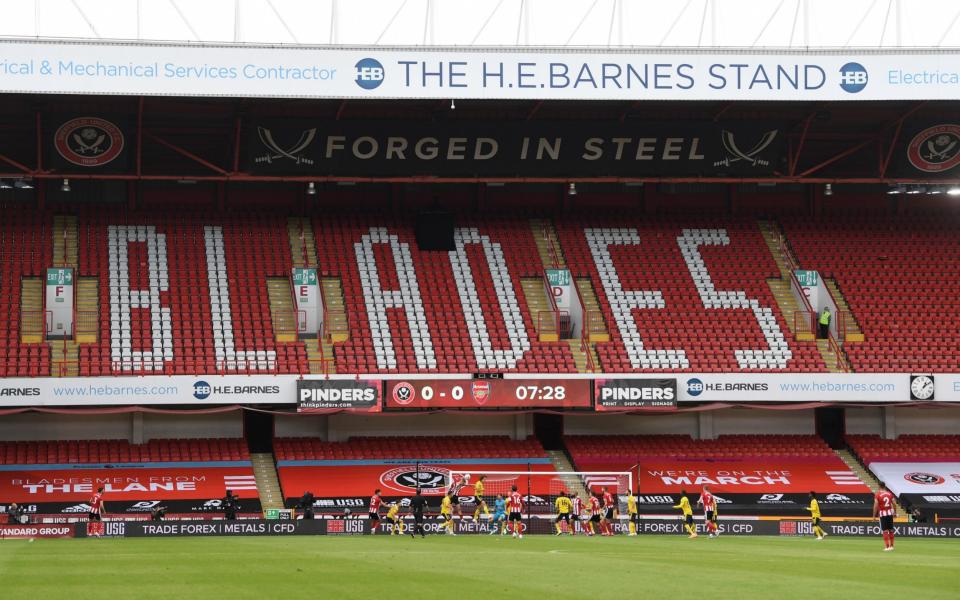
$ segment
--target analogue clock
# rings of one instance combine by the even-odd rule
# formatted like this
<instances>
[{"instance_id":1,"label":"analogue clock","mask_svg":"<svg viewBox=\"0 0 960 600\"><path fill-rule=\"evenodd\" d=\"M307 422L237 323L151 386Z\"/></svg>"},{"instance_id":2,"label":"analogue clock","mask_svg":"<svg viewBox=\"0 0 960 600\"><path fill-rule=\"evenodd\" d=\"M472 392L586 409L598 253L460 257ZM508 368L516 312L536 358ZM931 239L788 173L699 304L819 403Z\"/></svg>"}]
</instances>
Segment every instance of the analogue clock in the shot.
<instances>
[{"instance_id":1,"label":"analogue clock","mask_svg":"<svg viewBox=\"0 0 960 600\"><path fill-rule=\"evenodd\" d=\"M910 388L912 400L931 400L934 396L934 380L932 375L916 375L911 377Z\"/></svg>"}]
</instances>

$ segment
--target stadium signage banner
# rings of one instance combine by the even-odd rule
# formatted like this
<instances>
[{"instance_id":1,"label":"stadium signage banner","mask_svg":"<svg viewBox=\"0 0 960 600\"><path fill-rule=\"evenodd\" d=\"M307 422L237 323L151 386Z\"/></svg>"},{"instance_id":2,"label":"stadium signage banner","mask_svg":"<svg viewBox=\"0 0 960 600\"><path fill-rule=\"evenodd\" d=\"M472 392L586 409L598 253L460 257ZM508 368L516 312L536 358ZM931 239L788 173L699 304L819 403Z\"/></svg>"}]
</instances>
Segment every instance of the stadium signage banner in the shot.
<instances>
[{"instance_id":1,"label":"stadium signage banner","mask_svg":"<svg viewBox=\"0 0 960 600\"><path fill-rule=\"evenodd\" d=\"M0 473L0 497L7 501L25 504L72 503L59 512L85 512L86 502L100 486L104 488L106 501L175 500L189 500L223 497L228 488L242 499L258 499L255 477L248 462L245 466L201 467L187 467L178 462L162 468L155 463L143 465L128 464L108 465L42 465L4 466Z\"/></svg>"},{"instance_id":2,"label":"stadium signage banner","mask_svg":"<svg viewBox=\"0 0 960 600\"><path fill-rule=\"evenodd\" d=\"M68 524L0 524L0 539L22 539L45 538L70 538L75 537L75 526Z\"/></svg>"},{"instance_id":3,"label":"stadium signage banner","mask_svg":"<svg viewBox=\"0 0 960 600\"><path fill-rule=\"evenodd\" d=\"M676 407L677 397L677 381L674 377L670 379L599 379L595 381L595 406L597 411L634 409L643 408L655 408Z\"/></svg>"},{"instance_id":4,"label":"stadium signage banner","mask_svg":"<svg viewBox=\"0 0 960 600\"><path fill-rule=\"evenodd\" d=\"M370 533L370 521L365 518L319 518L312 520L270 520L248 519L233 521L173 521L155 522L133 521L104 523L104 537L215 537L322 535L365 535ZM721 519L718 524L721 533L728 535L799 536L813 536L810 520L777 520ZM960 538L960 526L897 523L894 532L899 537ZM32 531L46 531L49 537L87 537L86 523L70 525L0 526L24 537L40 537L25 535ZM880 537L880 528L877 522L856 522L852 523L825 521L822 527L832 536ZM679 519L640 519L639 530L640 535L687 535ZM522 531L527 534L553 535L555 531L552 516L525 518L522 522ZM455 527L458 534L489 534L491 526L487 521L455 519ZM441 534L441 521L429 517L424 524L428 535ZM627 531L626 519L619 519L614 524L614 532L623 536ZM698 517L695 523L698 533L707 533L703 521ZM405 530L412 525L412 519L404 517ZM581 522L575 525L578 534L585 532ZM389 526L381 522L380 532L389 531ZM65 532L72 528L73 534Z\"/></svg>"},{"instance_id":5,"label":"stadium signage banner","mask_svg":"<svg viewBox=\"0 0 960 600\"><path fill-rule=\"evenodd\" d=\"M383 385L382 381L374 380L359 381L355 380L298 380L296 384L298 412L327 412L333 410L345 410L361 412L381 412L381 392Z\"/></svg>"},{"instance_id":6,"label":"stadium signage banner","mask_svg":"<svg viewBox=\"0 0 960 600\"><path fill-rule=\"evenodd\" d=\"M590 381L585 379L446 379L424 380L411 379L388 381L386 395L386 409L460 408L465 409L532 408L591 408Z\"/></svg>"},{"instance_id":7,"label":"stadium signage banner","mask_svg":"<svg viewBox=\"0 0 960 600\"><path fill-rule=\"evenodd\" d=\"M427 175L439 177L559 176L575 172L584 176L628 176L681 175L702 176L770 174L780 165L786 137L779 123L652 122L592 123L529 121L516 123L502 122L494 129L487 124L458 122L412 123L400 121L287 121L254 122L247 125L247 170L252 173L278 175L305 175L378 176Z\"/></svg>"},{"instance_id":8,"label":"stadium signage banner","mask_svg":"<svg viewBox=\"0 0 960 600\"><path fill-rule=\"evenodd\" d=\"M871 462L868 466L877 478L888 486L890 490L897 495L906 494L941 495L945 494L960 495L960 462Z\"/></svg>"},{"instance_id":9,"label":"stadium signage banner","mask_svg":"<svg viewBox=\"0 0 960 600\"><path fill-rule=\"evenodd\" d=\"M828 50L751 52L715 49L683 52L665 51L503 48L336 48L235 45L4 40L0 65L0 92L37 93L321 98L440 98L606 100L763 100L818 101L920 99L960 99L960 75L952 52L936 50L862 53Z\"/></svg>"},{"instance_id":10,"label":"stadium signage banner","mask_svg":"<svg viewBox=\"0 0 960 600\"><path fill-rule=\"evenodd\" d=\"M952 494L948 494L932 492L924 494L903 494L898 497L898 501L904 506L910 510L919 509L921 514L929 518L935 514L941 517L950 517L955 518L960 517L960 493Z\"/></svg>"},{"instance_id":11,"label":"stadium signage banner","mask_svg":"<svg viewBox=\"0 0 960 600\"><path fill-rule=\"evenodd\" d=\"M654 460L640 458L638 471L639 489L645 494L677 494L681 489L694 490L706 485L716 486L717 495L722 497L725 493L781 493L804 494L812 490L842 494L859 493L869 493L869 488L861 482L855 473L845 466L832 463L803 462L797 463L781 460L738 460L734 459L718 460Z\"/></svg>"},{"instance_id":12,"label":"stadium signage banner","mask_svg":"<svg viewBox=\"0 0 960 600\"><path fill-rule=\"evenodd\" d=\"M219 515L224 512L222 498L216 498L185 500L168 499L164 500L155 499L121 500L111 498L106 502L112 518L118 515L150 515L155 508L163 508L167 514ZM24 512L32 518L33 515L72 515L86 517L91 507L84 500L72 502L38 502L20 505ZM262 508L259 498L245 498L240 502L242 513L260 513ZM0 516L9 511L9 505L0 505Z\"/></svg>"},{"instance_id":13,"label":"stadium signage banner","mask_svg":"<svg viewBox=\"0 0 960 600\"><path fill-rule=\"evenodd\" d=\"M245 519L226 521L172 521L152 522L134 521L105 523L106 528L106 537L200 537L225 536L304 535L345 534L360 534L369 530L365 523L358 520L333 519L301 520L273 520ZM85 524L76 526L77 537L86 537Z\"/></svg>"},{"instance_id":14,"label":"stadium signage banner","mask_svg":"<svg viewBox=\"0 0 960 600\"><path fill-rule=\"evenodd\" d=\"M850 373L836 374L814 373L759 373L725 374L708 373L685 375L679 378L679 397L680 401L721 402L775 401L780 402L906 402L912 400L910 392L911 377L907 374ZM936 375L936 400L960 401L960 387L947 375Z\"/></svg>"},{"instance_id":15,"label":"stadium signage banner","mask_svg":"<svg viewBox=\"0 0 960 600\"><path fill-rule=\"evenodd\" d=\"M198 376L91 377L87 378L7 378L0 381L0 408L26 406L95 406L118 405L213 405L236 404L297 404L297 385L299 381L320 380L321 376L273 375L203 375ZM354 377L338 377L356 384Z\"/></svg>"},{"instance_id":16,"label":"stadium signage banner","mask_svg":"<svg viewBox=\"0 0 960 600\"><path fill-rule=\"evenodd\" d=\"M752 515L765 514L781 516L806 516L810 514L804 509L809 505L809 496L805 493L788 493L780 492L758 493L728 493L721 491L716 494L721 498L720 509L723 515ZM818 501L826 516L870 516L874 496L869 493L855 493L821 492ZM649 494L641 492L638 498L638 509L641 514L661 514L674 512L673 506L679 503L680 495L676 493L670 494ZM691 503L696 503L696 496L689 496Z\"/></svg>"}]
</instances>

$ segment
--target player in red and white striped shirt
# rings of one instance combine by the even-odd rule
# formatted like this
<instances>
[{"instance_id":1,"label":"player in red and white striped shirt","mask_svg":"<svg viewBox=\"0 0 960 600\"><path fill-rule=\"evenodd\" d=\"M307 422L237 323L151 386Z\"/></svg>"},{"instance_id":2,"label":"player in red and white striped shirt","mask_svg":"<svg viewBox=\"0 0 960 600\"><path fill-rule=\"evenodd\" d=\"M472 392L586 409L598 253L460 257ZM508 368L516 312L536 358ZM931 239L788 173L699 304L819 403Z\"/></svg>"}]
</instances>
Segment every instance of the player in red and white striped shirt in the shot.
<instances>
[{"instance_id":1,"label":"player in red and white striped shirt","mask_svg":"<svg viewBox=\"0 0 960 600\"><path fill-rule=\"evenodd\" d=\"M875 496L873 508L873 515L875 518L879 517L880 524L885 547L883 551L892 551L894 548L894 527L893 522L896 511L894 494L889 491L883 483L880 483L880 488Z\"/></svg>"},{"instance_id":2,"label":"player in red and white striped shirt","mask_svg":"<svg viewBox=\"0 0 960 600\"><path fill-rule=\"evenodd\" d=\"M95 495L89 500L90 510L88 515L87 536L95 536L99 537L103 534L102 513L105 512L105 506L102 497L105 488L100 487Z\"/></svg>"},{"instance_id":3,"label":"player in red and white striped shirt","mask_svg":"<svg viewBox=\"0 0 960 600\"><path fill-rule=\"evenodd\" d=\"M714 514L716 510L716 499L709 490L709 487L705 485L699 498L697 504L702 504L705 512L705 524L709 532L709 537L712 538L719 536L719 530L714 519Z\"/></svg>"},{"instance_id":4,"label":"player in red and white striped shirt","mask_svg":"<svg viewBox=\"0 0 960 600\"><path fill-rule=\"evenodd\" d=\"M371 522L370 526L371 534L375 534L380 522L380 518L379 511L382 504L381 490L378 488L371 497L369 503L369 511L368 515Z\"/></svg>"},{"instance_id":5,"label":"player in red and white striped shirt","mask_svg":"<svg viewBox=\"0 0 960 600\"><path fill-rule=\"evenodd\" d=\"M603 510L600 522L600 528L602 536L614 536L613 527L615 516L616 503L613 494L605 487L602 488L603 502Z\"/></svg>"},{"instance_id":6,"label":"player in red and white striped shirt","mask_svg":"<svg viewBox=\"0 0 960 600\"><path fill-rule=\"evenodd\" d=\"M589 504L590 518L588 525L589 530L588 535L591 536L595 535L595 526L600 527L601 515L601 506L599 498L593 493L591 493Z\"/></svg>"},{"instance_id":7,"label":"player in red and white striped shirt","mask_svg":"<svg viewBox=\"0 0 960 600\"><path fill-rule=\"evenodd\" d=\"M583 527L581 519L584 510L583 501L577 494L573 494L573 524L571 528L571 534L576 535L577 524Z\"/></svg>"},{"instance_id":8,"label":"player in red and white striped shirt","mask_svg":"<svg viewBox=\"0 0 960 600\"><path fill-rule=\"evenodd\" d=\"M508 498L508 509L509 515L508 520L513 532L513 538L522 539L522 524L523 496L518 490L517 485L511 486L511 492Z\"/></svg>"}]
</instances>

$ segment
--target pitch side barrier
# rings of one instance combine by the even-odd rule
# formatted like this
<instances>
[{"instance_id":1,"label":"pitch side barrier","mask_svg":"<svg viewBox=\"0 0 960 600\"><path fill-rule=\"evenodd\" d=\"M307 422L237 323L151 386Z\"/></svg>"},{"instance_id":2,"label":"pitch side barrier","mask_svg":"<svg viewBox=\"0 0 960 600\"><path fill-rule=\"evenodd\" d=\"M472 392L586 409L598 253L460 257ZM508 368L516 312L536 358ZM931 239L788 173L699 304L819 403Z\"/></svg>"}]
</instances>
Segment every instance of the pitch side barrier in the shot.
<instances>
[{"instance_id":1,"label":"pitch side barrier","mask_svg":"<svg viewBox=\"0 0 960 600\"><path fill-rule=\"evenodd\" d=\"M310 520L266 520L147 522L105 521L103 537L223 537L325 535L370 535L371 522L364 518L334 518ZM810 521L787 520L769 521L726 519L719 522L721 534L736 536L813 536ZM0 526L0 538L41 537L87 537L86 524L55 526ZM895 525L897 537L932 538L960 538L960 524L945 525L907 524ZM864 537L878 537L881 533L876 522L825 522L823 527L830 536ZM645 519L640 522L639 535L687 535L679 519ZM555 533L553 520L548 518L530 518L523 521L523 532L529 534L551 535ZM486 521L458 520L456 527L457 534L489 535L492 525ZM440 520L428 517L425 524L428 535L442 534ZM614 525L617 534L627 533L627 521L622 519ZM390 527L382 522L375 534L389 535ZM695 524L699 533L707 533L701 520ZM404 518L404 534L412 523L412 519ZM584 534L578 523L576 534Z\"/></svg>"}]
</instances>

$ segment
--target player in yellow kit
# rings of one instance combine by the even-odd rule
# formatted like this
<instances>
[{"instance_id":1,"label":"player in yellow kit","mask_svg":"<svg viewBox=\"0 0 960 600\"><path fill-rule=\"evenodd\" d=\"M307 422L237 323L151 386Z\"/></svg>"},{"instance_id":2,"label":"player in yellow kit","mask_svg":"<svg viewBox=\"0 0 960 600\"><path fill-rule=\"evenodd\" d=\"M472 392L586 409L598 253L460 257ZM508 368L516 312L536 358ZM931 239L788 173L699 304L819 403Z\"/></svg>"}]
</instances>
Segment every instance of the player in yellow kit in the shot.
<instances>
[{"instance_id":1,"label":"player in yellow kit","mask_svg":"<svg viewBox=\"0 0 960 600\"><path fill-rule=\"evenodd\" d=\"M453 492L451 492L444 496L441 505L441 516L444 520L443 526L446 530L446 535L456 535L454 528L454 523L452 517L452 509L453 505L452 496Z\"/></svg>"},{"instance_id":2,"label":"player in yellow kit","mask_svg":"<svg viewBox=\"0 0 960 600\"><path fill-rule=\"evenodd\" d=\"M484 498L485 479L485 475L480 475L474 485L474 496L475 510L473 516L474 521L478 521L481 508L483 511L485 516L490 517L490 512Z\"/></svg>"},{"instance_id":3,"label":"player in yellow kit","mask_svg":"<svg viewBox=\"0 0 960 600\"><path fill-rule=\"evenodd\" d=\"M688 533L690 538L696 538L698 535L694 526L693 513L687 494L686 490L681 490L681 498L678 505L674 505L673 508L682 510L684 520L684 526Z\"/></svg>"},{"instance_id":4,"label":"player in yellow kit","mask_svg":"<svg viewBox=\"0 0 960 600\"><path fill-rule=\"evenodd\" d=\"M810 505L806 509L811 513L813 529L817 540L822 540L827 535L820 525L821 518L821 514L818 501L816 496L816 492L811 491L809 495L810 499Z\"/></svg>"},{"instance_id":5,"label":"player in yellow kit","mask_svg":"<svg viewBox=\"0 0 960 600\"><path fill-rule=\"evenodd\" d=\"M403 526L400 521L399 514L400 506L395 502L391 502L386 517L387 522L391 524L391 535L400 535L403 531Z\"/></svg>"},{"instance_id":6,"label":"player in yellow kit","mask_svg":"<svg viewBox=\"0 0 960 600\"><path fill-rule=\"evenodd\" d=\"M633 492L629 492L627 501L628 505L629 531L628 536L634 537L638 535L639 521L637 502L637 497Z\"/></svg>"},{"instance_id":7,"label":"player in yellow kit","mask_svg":"<svg viewBox=\"0 0 960 600\"><path fill-rule=\"evenodd\" d=\"M561 521L565 522L569 533L573 534L573 524L571 520L571 515L573 507L573 503L567 495L565 491L561 491L555 502L557 513L555 524L557 536L562 535Z\"/></svg>"}]
</instances>

